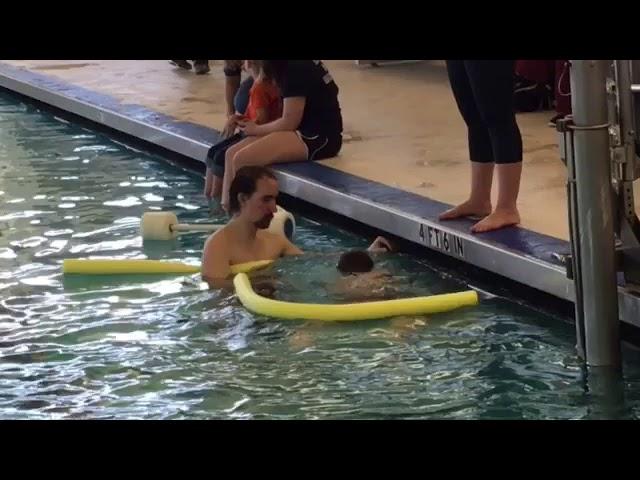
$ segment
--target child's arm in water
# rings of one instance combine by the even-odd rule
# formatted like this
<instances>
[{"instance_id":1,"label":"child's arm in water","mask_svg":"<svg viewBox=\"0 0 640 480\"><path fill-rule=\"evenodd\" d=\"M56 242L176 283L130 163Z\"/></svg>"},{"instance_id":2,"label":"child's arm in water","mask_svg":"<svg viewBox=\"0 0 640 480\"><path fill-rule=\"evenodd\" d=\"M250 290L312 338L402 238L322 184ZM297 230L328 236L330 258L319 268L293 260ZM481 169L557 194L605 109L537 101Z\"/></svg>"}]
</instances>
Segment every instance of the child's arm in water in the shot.
<instances>
[{"instance_id":1,"label":"child's arm in water","mask_svg":"<svg viewBox=\"0 0 640 480\"><path fill-rule=\"evenodd\" d=\"M385 238L379 235L372 243L367 250L371 252L390 252L394 251L394 250L390 242Z\"/></svg>"}]
</instances>

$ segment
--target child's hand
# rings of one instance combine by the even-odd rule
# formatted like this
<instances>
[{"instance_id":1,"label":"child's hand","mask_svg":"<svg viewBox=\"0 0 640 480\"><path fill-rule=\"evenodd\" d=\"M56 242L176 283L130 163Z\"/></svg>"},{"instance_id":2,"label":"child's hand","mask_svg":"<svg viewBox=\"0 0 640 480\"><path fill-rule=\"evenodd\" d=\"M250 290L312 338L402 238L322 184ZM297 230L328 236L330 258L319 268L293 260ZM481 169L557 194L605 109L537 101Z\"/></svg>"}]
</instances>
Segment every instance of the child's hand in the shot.
<instances>
[{"instance_id":1,"label":"child's hand","mask_svg":"<svg viewBox=\"0 0 640 480\"><path fill-rule=\"evenodd\" d=\"M228 118L226 123L222 131L222 135L225 139L230 137L234 134L236 129L238 125L237 121L243 117L235 114Z\"/></svg>"},{"instance_id":2,"label":"child's hand","mask_svg":"<svg viewBox=\"0 0 640 480\"><path fill-rule=\"evenodd\" d=\"M222 137L226 139L230 137L234 134L236 127L236 123L231 119L229 119L226 123L221 133Z\"/></svg>"},{"instance_id":3,"label":"child's hand","mask_svg":"<svg viewBox=\"0 0 640 480\"><path fill-rule=\"evenodd\" d=\"M241 130L248 136L256 136L259 130L258 129L258 125L254 122L246 120L240 120L242 121L238 121L238 125Z\"/></svg>"},{"instance_id":4,"label":"child's hand","mask_svg":"<svg viewBox=\"0 0 640 480\"><path fill-rule=\"evenodd\" d=\"M379 235L370 246L367 250L377 252L385 251L392 252L393 249L389 241L385 238Z\"/></svg>"}]
</instances>

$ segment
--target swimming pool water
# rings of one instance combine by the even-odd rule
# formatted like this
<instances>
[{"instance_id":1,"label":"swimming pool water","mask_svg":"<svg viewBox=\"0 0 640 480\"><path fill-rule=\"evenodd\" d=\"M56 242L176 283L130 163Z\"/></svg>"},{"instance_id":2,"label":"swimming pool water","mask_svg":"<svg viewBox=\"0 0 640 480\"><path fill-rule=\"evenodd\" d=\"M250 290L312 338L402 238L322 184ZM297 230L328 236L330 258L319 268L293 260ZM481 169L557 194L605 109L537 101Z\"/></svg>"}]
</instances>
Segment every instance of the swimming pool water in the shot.
<instances>
[{"instance_id":1,"label":"swimming pool water","mask_svg":"<svg viewBox=\"0 0 640 480\"><path fill-rule=\"evenodd\" d=\"M264 319L244 311L232 294L208 290L197 276L62 277L60 264L64 258L156 258L198 263L206 234L185 234L176 241L143 245L138 231L140 215L149 210L173 210L183 222L224 221L222 216L210 218L202 194L202 179L149 153L133 150L101 134L70 123L0 91L0 419L114 418L375 419L415 418L446 419L554 419L599 418L599 399L589 393L574 347L574 326L504 298L487 299L480 306L432 316L334 325ZM334 299L325 287L336 278L335 264L339 251L368 245L369 239L297 215L297 243L312 256L284 259L274 268L289 288L277 293L286 300L330 302ZM464 280L441 274L421 259L400 255L378 258L380 265L396 274L405 296L465 290ZM625 400L621 417L637 418L640 407L640 376L634 362L625 366Z\"/></svg>"}]
</instances>

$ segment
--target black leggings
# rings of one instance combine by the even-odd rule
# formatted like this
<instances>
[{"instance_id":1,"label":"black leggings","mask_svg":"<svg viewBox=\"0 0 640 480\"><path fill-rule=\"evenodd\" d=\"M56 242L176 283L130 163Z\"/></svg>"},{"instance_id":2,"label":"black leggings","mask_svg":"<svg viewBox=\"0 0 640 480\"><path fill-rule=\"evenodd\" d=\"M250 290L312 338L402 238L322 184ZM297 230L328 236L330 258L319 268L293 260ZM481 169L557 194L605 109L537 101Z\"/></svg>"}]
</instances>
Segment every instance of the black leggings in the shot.
<instances>
[{"instance_id":1,"label":"black leggings","mask_svg":"<svg viewBox=\"0 0 640 480\"><path fill-rule=\"evenodd\" d=\"M211 169L214 175L221 178L224 178L226 153L228 149L242 140L247 137L242 133L236 133L230 137L219 142L211 147L207 153L206 162L207 168Z\"/></svg>"},{"instance_id":2,"label":"black leggings","mask_svg":"<svg viewBox=\"0 0 640 480\"><path fill-rule=\"evenodd\" d=\"M523 153L521 133L516 122L514 100L514 80L515 60L452 60L446 62L450 83L460 112L468 128L468 138L470 158L472 162L505 164L521 162Z\"/></svg>"}]
</instances>

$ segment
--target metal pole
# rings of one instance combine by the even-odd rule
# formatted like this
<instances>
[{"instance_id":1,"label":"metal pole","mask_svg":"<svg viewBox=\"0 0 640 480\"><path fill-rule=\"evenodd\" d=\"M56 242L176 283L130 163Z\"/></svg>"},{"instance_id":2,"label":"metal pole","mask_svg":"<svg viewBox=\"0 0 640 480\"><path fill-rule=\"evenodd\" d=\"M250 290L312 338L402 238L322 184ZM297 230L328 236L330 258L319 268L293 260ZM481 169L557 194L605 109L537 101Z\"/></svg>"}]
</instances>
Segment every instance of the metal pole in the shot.
<instances>
[{"instance_id":1,"label":"metal pole","mask_svg":"<svg viewBox=\"0 0 640 480\"><path fill-rule=\"evenodd\" d=\"M572 60L571 83L574 129L575 170L577 197L576 214L580 226L579 245L582 286L586 351L587 365L620 367L620 348L615 253L613 204L612 200L606 88L607 61L597 60Z\"/></svg>"},{"instance_id":2,"label":"metal pole","mask_svg":"<svg viewBox=\"0 0 640 480\"><path fill-rule=\"evenodd\" d=\"M591 419L608 420L617 420L629 418L629 414L625 399L624 380L620 369L615 367L589 367L586 382L587 387L589 391L590 402L589 413L587 418Z\"/></svg>"},{"instance_id":3,"label":"metal pole","mask_svg":"<svg viewBox=\"0 0 640 480\"><path fill-rule=\"evenodd\" d=\"M575 168L575 158L573 154L574 148L574 141L573 132L566 130L563 123L562 128L561 154L566 159L567 175L568 216L571 238L570 246L571 250L572 276L574 280L575 289L575 319L576 335L577 341L576 346L579 357L586 361L584 326L584 305L582 291L582 280L580 260L581 256L579 248L580 229L577 219L577 202ZM564 121L559 119L558 126Z\"/></svg>"}]
</instances>

